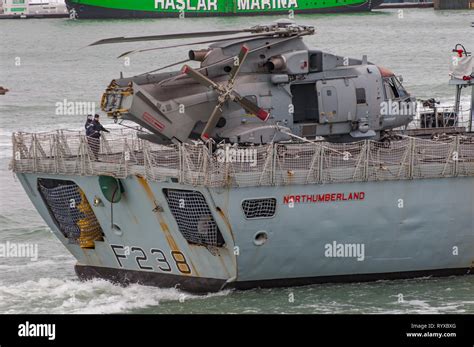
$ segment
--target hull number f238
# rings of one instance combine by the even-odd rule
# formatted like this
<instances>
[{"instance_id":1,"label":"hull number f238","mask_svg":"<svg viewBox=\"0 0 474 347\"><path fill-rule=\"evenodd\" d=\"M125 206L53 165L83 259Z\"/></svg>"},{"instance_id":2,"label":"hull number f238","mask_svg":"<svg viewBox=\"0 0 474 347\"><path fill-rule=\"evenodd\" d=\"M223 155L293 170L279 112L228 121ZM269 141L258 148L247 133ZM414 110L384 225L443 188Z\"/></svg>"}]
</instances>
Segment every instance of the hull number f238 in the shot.
<instances>
[{"instance_id":1,"label":"hull number f238","mask_svg":"<svg viewBox=\"0 0 474 347\"><path fill-rule=\"evenodd\" d=\"M168 258L162 250L154 248L150 249L149 256L142 248L133 246L111 245L112 250L118 263L119 267L123 268L122 260L125 260L133 257L137 265L140 270L154 271L171 272L173 266L180 272L184 274L191 274L191 270L183 253L179 251L170 251Z\"/></svg>"}]
</instances>

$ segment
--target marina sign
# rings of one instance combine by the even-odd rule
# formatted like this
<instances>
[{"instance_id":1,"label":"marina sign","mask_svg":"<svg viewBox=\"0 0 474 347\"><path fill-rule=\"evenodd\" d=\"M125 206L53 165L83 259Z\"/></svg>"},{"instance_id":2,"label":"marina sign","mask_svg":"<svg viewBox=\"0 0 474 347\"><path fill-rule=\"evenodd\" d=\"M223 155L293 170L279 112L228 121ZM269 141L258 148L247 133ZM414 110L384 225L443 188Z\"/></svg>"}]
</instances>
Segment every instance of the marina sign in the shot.
<instances>
[{"instance_id":1,"label":"marina sign","mask_svg":"<svg viewBox=\"0 0 474 347\"><path fill-rule=\"evenodd\" d=\"M199 0L195 1L189 0L155 0L155 9L160 10L194 11L218 11L218 0ZM237 0L237 11L254 10L259 10L288 9L293 9L298 8L298 4L297 0Z\"/></svg>"}]
</instances>

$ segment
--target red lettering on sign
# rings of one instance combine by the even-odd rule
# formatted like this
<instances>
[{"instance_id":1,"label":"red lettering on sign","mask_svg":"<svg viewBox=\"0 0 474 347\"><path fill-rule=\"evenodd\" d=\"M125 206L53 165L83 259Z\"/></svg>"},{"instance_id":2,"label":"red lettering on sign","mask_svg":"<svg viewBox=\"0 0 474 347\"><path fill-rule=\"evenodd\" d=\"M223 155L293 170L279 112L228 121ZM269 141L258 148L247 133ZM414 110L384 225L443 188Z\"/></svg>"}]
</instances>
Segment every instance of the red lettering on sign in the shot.
<instances>
[{"instance_id":1,"label":"red lettering on sign","mask_svg":"<svg viewBox=\"0 0 474 347\"><path fill-rule=\"evenodd\" d=\"M288 195L283 197L283 204L296 203L308 203L331 202L341 201L364 200L365 198L365 192L351 192L349 193L334 193L318 194L310 195L306 194L298 195Z\"/></svg>"},{"instance_id":2,"label":"red lettering on sign","mask_svg":"<svg viewBox=\"0 0 474 347\"><path fill-rule=\"evenodd\" d=\"M165 126L165 125L160 122L150 114L148 112L144 112L143 115L143 119L148 123L161 132L164 130Z\"/></svg>"}]
</instances>

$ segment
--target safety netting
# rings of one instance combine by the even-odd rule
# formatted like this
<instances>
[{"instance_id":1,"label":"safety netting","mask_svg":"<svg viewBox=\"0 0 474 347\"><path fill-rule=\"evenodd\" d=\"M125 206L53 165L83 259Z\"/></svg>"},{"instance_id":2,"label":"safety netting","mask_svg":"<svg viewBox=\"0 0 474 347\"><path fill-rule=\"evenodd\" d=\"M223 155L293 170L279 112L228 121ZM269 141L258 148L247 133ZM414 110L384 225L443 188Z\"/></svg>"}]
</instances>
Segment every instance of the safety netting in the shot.
<instances>
[{"instance_id":1,"label":"safety netting","mask_svg":"<svg viewBox=\"0 0 474 347\"><path fill-rule=\"evenodd\" d=\"M94 241L101 240L103 235L101 227L83 191L75 183L71 181L44 179L38 179L38 188L57 226L64 236L72 243L77 243L83 248L92 248L95 246Z\"/></svg>"},{"instance_id":2,"label":"safety netting","mask_svg":"<svg viewBox=\"0 0 474 347\"><path fill-rule=\"evenodd\" d=\"M260 199L247 199L242 202L242 208L247 219L265 218L269 218L274 216L276 212L276 208L277 202L275 198L264 198Z\"/></svg>"},{"instance_id":3,"label":"safety netting","mask_svg":"<svg viewBox=\"0 0 474 347\"><path fill-rule=\"evenodd\" d=\"M163 146L141 139L132 133L108 134L101 139L99 151L92 150L87 138L83 134L62 132L48 134L37 134L15 133L13 137L13 154L12 167L14 172L27 172L90 176L105 175L123 179L131 175L141 175L150 181L182 183L186 185L212 187L242 187L305 184L319 184L344 182L436 178L474 175L474 137L466 135L449 135L435 139L425 139L405 136L396 141L386 142L366 140L353 143L339 143L317 142L297 143L293 142L255 145L220 144L212 146L200 143L189 143Z\"/></svg>"},{"instance_id":4,"label":"safety netting","mask_svg":"<svg viewBox=\"0 0 474 347\"><path fill-rule=\"evenodd\" d=\"M199 245L212 246L222 246L224 243L221 233L207 203L205 198L201 192L195 191L178 190L172 189L166 189L165 192L168 204L177 223L179 231L188 242Z\"/></svg>"}]
</instances>

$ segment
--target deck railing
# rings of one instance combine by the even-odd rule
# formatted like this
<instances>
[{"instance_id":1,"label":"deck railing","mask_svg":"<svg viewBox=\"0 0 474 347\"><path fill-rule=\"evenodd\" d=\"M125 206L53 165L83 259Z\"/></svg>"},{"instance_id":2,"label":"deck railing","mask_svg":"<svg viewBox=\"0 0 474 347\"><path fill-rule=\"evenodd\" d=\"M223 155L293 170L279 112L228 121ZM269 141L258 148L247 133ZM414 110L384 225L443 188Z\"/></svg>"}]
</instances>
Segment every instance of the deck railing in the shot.
<instances>
[{"instance_id":1,"label":"deck railing","mask_svg":"<svg viewBox=\"0 0 474 347\"><path fill-rule=\"evenodd\" d=\"M208 146L201 144L188 144L163 146L138 138L135 131L107 133L101 140L99 157L95 158L86 136L78 132L58 131L53 133L14 133L12 138L13 144L12 170L18 173L42 173L72 176L77 175L95 176L106 175L122 178L132 175L141 175L152 181L171 181L196 186L220 187L239 186L237 187L348 182L431 178L474 175L474 137L462 135L447 136L441 141L406 137L388 144L367 140L354 143L339 144L323 142L307 143L280 143L251 146L221 145L211 153Z\"/></svg>"}]
</instances>

